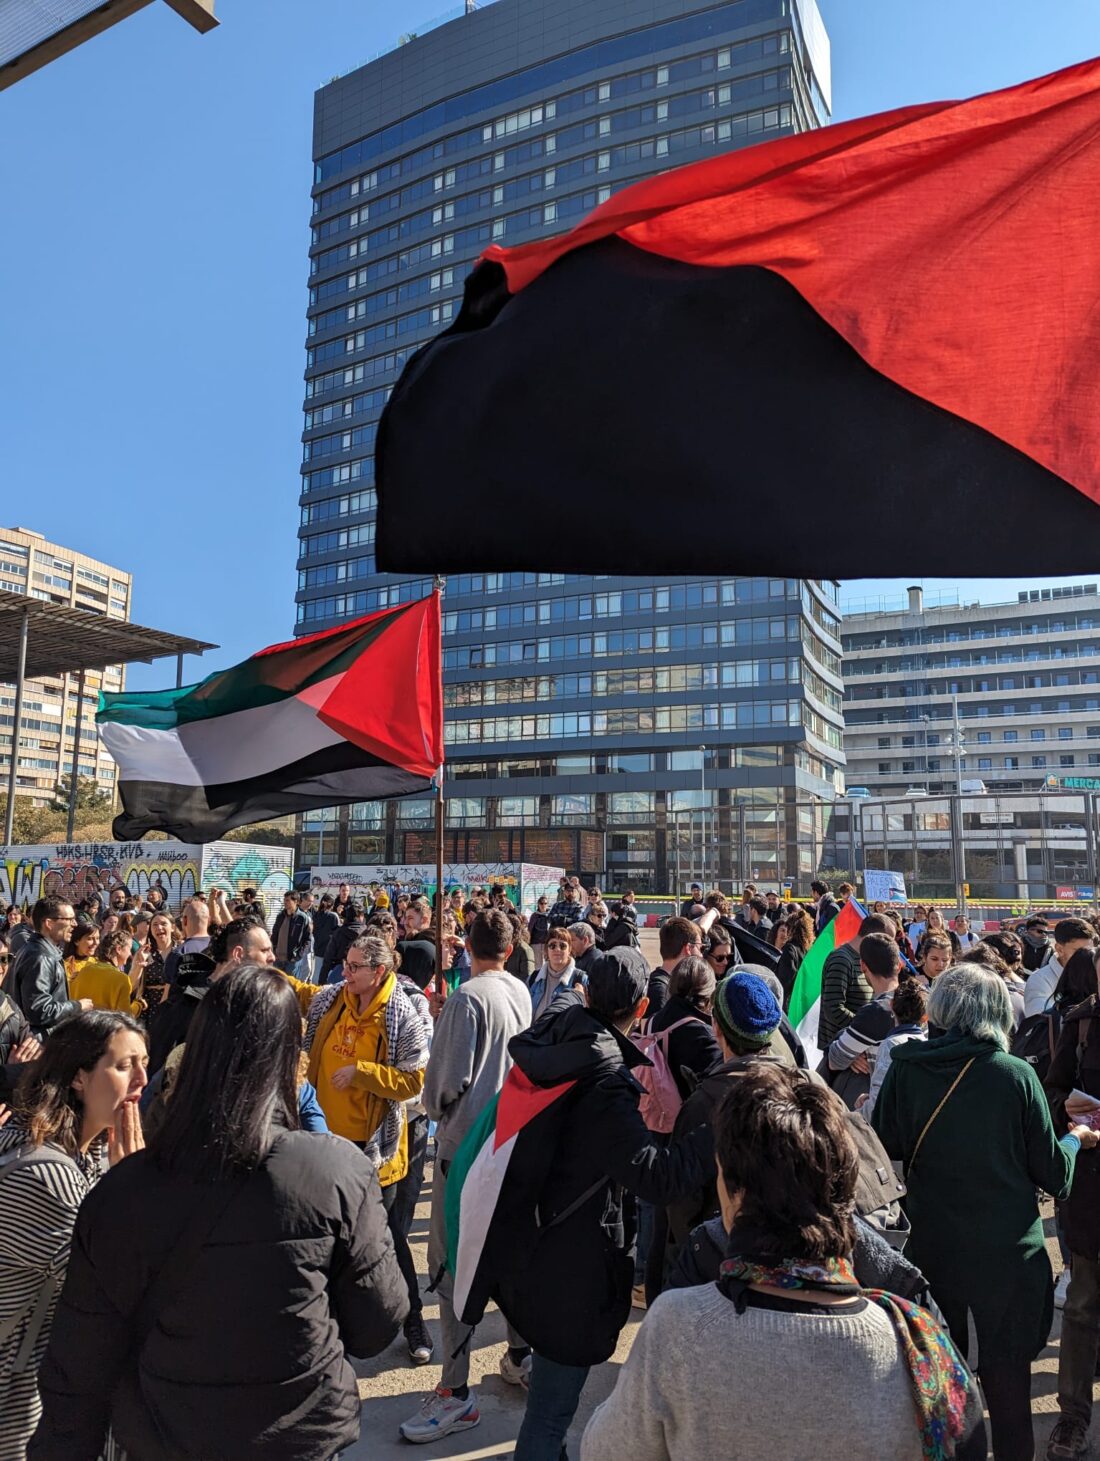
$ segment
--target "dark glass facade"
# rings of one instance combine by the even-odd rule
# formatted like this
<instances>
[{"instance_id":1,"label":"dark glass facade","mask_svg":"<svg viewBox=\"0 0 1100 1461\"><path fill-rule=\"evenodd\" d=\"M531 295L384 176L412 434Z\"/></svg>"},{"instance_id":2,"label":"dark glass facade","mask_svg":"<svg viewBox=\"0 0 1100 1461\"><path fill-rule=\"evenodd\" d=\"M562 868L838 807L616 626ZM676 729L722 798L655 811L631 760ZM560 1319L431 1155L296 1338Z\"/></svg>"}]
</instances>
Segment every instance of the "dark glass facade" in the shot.
<instances>
[{"instance_id":1,"label":"dark glass facade","mask_svg":"<svg viewBox=\"0 0 1100 1461\"><path fill-rule=\"evenodd\" d=\"M379 414L408 354L452 321L467 271L488 243L515 244L567 228L622 186L661 170L827 121L828 42L813 0L745 0L710 6L663 0L500 0L414 39L317 92L297 622L301 634L429 591L430 583L375 572L373 445ZM711 881L812 871L813 843L843 760L836 585L790 579L691 578L689 541L706 526L692 519L689 481L670 493L667 522L603 521L598 502L547 502L546 533L596 533L606 541L611 569L623 534L666 532L684 541L684 573L658 581L519 573L455 575L444 598L444 660L448 755L448 858L463 862L515 860L561 865L609 883L661 890L691 870ZM423 861L430 855L430 806L410 802L335 810L303 828L301 860ZM446 531L474 533L457 500ZM641 410L661 410L657 377Z\"/></svg>"}]
</instances>

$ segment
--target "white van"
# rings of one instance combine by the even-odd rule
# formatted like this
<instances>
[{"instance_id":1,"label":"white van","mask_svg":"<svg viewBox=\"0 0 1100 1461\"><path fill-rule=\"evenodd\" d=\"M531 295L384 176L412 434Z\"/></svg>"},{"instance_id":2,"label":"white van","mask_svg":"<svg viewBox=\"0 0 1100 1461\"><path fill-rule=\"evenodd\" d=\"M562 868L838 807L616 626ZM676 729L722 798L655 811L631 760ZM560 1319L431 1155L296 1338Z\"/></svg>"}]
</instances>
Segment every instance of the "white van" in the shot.
<instances>
[{"instance_id":1,"label":"white van","mask_svg":"<svg viewBox=\"0 0 1100 1461\"><path fill-rule=\"evenodd\" d=\"M986 794L987 789L983 780L976 778L972 779L962 778L960 784L960 793L963 795L979 795Z\"/></svg>"}]
</instances>

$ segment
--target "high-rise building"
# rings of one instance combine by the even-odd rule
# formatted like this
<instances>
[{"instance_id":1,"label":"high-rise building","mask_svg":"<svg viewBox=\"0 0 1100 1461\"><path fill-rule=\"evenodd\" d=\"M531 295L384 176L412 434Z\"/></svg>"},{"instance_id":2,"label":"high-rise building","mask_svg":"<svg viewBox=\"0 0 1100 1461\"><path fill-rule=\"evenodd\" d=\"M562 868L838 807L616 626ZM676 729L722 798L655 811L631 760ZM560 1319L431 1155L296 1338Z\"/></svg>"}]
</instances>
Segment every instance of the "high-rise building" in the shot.
<instances>
[{"instance_id":1,"label":"high-rise building","mask_svg":"<svg viewBox=\"0 0 1100 1461\"><path fill-rule=\"evenodd\" d=\"M1077 778L1100 778L1100 596L1096 582L1022 591L1010 603L925 605L921 588L909 588L907 604L845 615L843 630L847 772L848 786L866 786L875 796L900 794L910 789L931 794L956 790L954 723L956 704L962 737L960 770L966 781L982 781L990 791L1030 791Z\"/></svg>"},{"instance_id":2,"label":"high-rise building","mask_svg":"<svg viewBox=\"0 0 1100 1461\"><path fill-rule=\"evenodd\" d=\"M313 208L297 622L302 634L430 591L430 582L377 574L373 555L375 499L372 456L377 420L408 356L455 318L466 273L488 243L518 244L566 228L621 187L660 170L826 123L829 112L829 42L814 0L742 0L721 4L673 0L498 0L427 31L322 88L315 99ZM448 755L448 858L460 862L526 859L657 890L691 874L705 881L811 871L822 808L831 800L844 753L836 585L795 579L692 578L692 541L709 530L686 481L670 483L664 521L607 520L598 501L576 501L567 482L545 508L545 535L596 534L606 546L607 577L471 572L450 578L444 599L444 660ZM359 806L308 820L300 849L303 858L422 861L430 854L430 802ZM621 577L617 569L635 533L662 533L683 564L681 573L655 581ZM474 566L478 526L455 499L446 522L424 526L468 538ZM745 531L772 531L774 503L760 503ZM661 412L662 384L657 373L639 412Z\"/></svg>"},{"instance_id":3,"label":"high-rise building","mask_svg":"<svg viewBox=\"0 0 1100 1461\"><path fill-rule=\"evenodd\" d=\"M30 595L45 602L77 608L123 620L130 619L132 575L73 550L47 541L42 534L23 528L0 528L0 591ZM71 773L78 698L78 674L67 674L40 680L28 680L25 684L17 775L17 794L31 797L37 804L49 801L62 777ZM98 690L118 691L124 688L124 669L118 666L99 671L87 670L81 723L79 777L94 778L102 790L114 793L115 763L100 743L95 724ZM10 764L15 695L13 686L0 686L0 770L5 787Z\"/></svg>"}]
</instances>

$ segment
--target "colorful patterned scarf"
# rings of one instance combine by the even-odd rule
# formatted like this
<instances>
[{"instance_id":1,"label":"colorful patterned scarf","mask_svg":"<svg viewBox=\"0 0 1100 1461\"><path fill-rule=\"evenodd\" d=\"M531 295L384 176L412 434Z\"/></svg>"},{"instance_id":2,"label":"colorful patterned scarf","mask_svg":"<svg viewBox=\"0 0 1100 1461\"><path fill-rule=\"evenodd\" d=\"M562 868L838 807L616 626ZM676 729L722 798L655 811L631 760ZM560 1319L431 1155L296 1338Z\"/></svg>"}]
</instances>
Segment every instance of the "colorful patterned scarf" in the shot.
<instances>
[{"instance_id":1,"label":"colorful patterned scarf","mask_svg":"<svg viewBox=\"0 0 1100 1461\"><path fill-rule=\"evenodd\" d=\"M969 1375L947 1333L926 1309L884 1290L860 1288L850 1262L836 1257L820 1263L790 1259L769 1267L737 1256L722 1261L720 1285L730 1298L726 1282L767 1285L782 1289L825 1290L862 1296L884 1309L895 1328L910 1374L925 1461L942 1461L955 1455L956 1443L963 1431L969 1384Z\"/></svg>"}]
</instances>

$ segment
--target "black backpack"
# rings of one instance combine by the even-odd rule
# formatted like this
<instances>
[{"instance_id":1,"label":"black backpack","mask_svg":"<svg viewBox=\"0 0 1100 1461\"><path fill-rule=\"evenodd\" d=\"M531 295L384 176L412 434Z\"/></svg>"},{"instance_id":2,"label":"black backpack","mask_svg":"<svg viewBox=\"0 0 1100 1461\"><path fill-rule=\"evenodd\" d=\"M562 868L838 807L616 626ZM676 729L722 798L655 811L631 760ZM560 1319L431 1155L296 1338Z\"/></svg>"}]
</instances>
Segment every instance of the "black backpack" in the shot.
<instances>
[{"instance_id":1,"label":"black backpack","mask_svg":"<svg viewBox=\"0 0 1100 1461\"><path fill-rule=\"evenodd\" d=\"M1011 1054L1032 1065L1041 1082L1045 1082L1058 1040L1061 1024L1061 1016L1057 1008L1025 1018L1014 1037L1010 1048Z\"/></svg>"}]
</instances>

